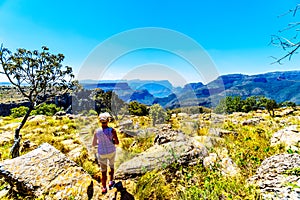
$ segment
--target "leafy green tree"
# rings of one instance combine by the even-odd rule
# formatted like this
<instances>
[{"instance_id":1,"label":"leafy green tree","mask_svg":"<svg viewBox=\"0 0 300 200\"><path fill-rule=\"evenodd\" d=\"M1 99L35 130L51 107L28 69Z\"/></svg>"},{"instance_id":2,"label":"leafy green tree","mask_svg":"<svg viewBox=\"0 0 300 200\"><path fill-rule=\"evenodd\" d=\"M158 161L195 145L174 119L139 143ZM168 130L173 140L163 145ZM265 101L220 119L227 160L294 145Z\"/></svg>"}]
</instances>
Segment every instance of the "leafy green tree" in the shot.
<instances>
[{"instance_id":1,"label":"leafy green tree","mask_svg":"<svg viewBox=\"0 0 300 200\"><path fill-rule=\"evenodd\" d=\"M11 154L12 158L19 156L20 141L21 139L20 131L26 122L32 110L54 96L62 94L68 91L74 87L72 68L68 66L63 66L62 63L64 59L64 54L57 54L57 55L49 53L49 49L43 45L41 53L37 50L32 51L20 48L14 53L13 53L2 45L0 48L0 63L2 67L2 71L0 73L5 74L11 84L16 87L26 100L27 99L30 103L29 108L19 126L16 128L14 136L14 143L11 149Z\"/></svg>"},{"instance_id":2,"label":"leafy green tree","mask_svg":"<svg viewBox=\"0 0 300 200\"><path fill-rule=\"evenodd\" d=\"M93 92L93 98L95 101L95 110L96 110L98 114L102 112L109 112L110 108L109 110L110 99L109 95L103 90L99 88L96 88Z\"/></svg>"},{"instance_id":3,"label":"leafy green tree","mask_svg":"<svg viewBox=\"0 0 300 200\"><path fill-rule=\"evenodd\" d=\"M125 102L121 99L120 99L116 93L112 91L108 91L106 92L103 90L99 88L98 88L94 90L94 95L93 97L95 101L95 109L98 113L99 114L101 112L107 112L111 113L117 120L119 112L120 113L122 109L125 105Z\"/></svg>"},{"instance_id":4,"label":"leafy green tree","mask_svg":"<svg viewBox=\"0 0 300 200\"><path fill-rule=\"evenodd\" d=\"M261 97L259 100L259 104L266 109L267 109L268 113L269 111L270 116L274 117L275 115L275 109L279 107L275 100L269 99L265 97Z\"/></svg>"},{"instance_id":5,"label":"leafy green tree","mask_svg":"<svg viewBox=\"0 0 300 200\"><path fill-rule=\"evenodd\" d=\"M167 114L167 113L163 108L162 106L158 104L155 104L151 106L149 110L149 114L152 120L153 126L154 126L158 123L162 123L166 120Z\"/></svg>"},{"instance_id":6,"label":"leafy green tree","mask_svg":"<svg viewBox=\"0 0 300 200\"><path fill-rule=\"evenodd\" d=\"M243 103L242 107L242 111L247 112L254 111L258 109L257 98L259 98L255 96L251 96L247 98L243 101L242 105Z\"/></svg>"},{"instance_id":7,"label":"leafy green tree","mask_svg":"<svg viewBox=\"0 0 300 200\"><path fill-rule=\"evenodd\" d=\"M227 113L240 112L242 111L243 103L240 96L234 96L236 97L228 96L225 98L220 100L219 104L218 105L215 109L215 112L218 113Z\"/></svg>"},{"instance_id":8,"label":"leafy green tree","mask_svg":"<svg viewBox=\"0 0 300 200\"><path fill-rule=\"evenodd\" d=\"M296 106L297 105L293 102L284 102L280 104L277 104L275 100L269 99L265 97L261 96L253 96L249 97L244 100L241 100L241 97L238 96L234 97L229 96L221 100L214 110L215 113L224 113L241 112L246 112L255 111L259 108L263 108L267 110L269 112L270 116L274 117L275 113L275 109L283 106L295 108Z\"/></svg>"},{"instance_id":9,"label":"leafy green tree","mask_svg":"<svg viewBox=\"0 0 300 200\"><path fill-rule=\"evenodd\" d=\"M136 101L133 101L129 103L128 108L129 113L133 115L141 116L145 116L149 114L149 112L147 106Z\"/></svg>"},{"instance_id":10,"label":"leafy green tree","mask_svg":"<svg viewBox=\"0 0 300 200\"><path fill-rule=\"evenodd\" d=\"M287 101L280 103L280 105L278 106L283 107L290 107L294 109L296 108L296 103L288 101Z\"/></svg>"},{"instance_id":11,"label":"leafy green tree","mask_svg":"<svg viewBox=\"0 0 300 200\"><path fill-rule=\"evenodd\" d=\"M239 112L243 111L242 110L243 104L243 100L242 102L241 96L237 96L233 97L233 98L231 102L232 111Z\"/></svg>"}]
</instances>

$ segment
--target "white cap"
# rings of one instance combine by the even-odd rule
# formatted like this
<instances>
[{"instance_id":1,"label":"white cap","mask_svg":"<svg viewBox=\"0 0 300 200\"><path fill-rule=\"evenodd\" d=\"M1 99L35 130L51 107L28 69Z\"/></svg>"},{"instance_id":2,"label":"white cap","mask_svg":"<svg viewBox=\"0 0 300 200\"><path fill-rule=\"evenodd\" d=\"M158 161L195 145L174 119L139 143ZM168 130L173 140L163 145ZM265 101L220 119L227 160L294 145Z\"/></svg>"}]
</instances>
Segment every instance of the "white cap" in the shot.
<instances>
[{"instance_id":1,"label":"white cap","mask_svg":"<svg viewBox=\"0 0 300 200\"><path fill-rule=\"evenodd\" d=\"M105 113L100 113L99 116L100 122L101 120L108 121L108 119L112 116L107 112L103 112Z\"/></svg>"}]
</instances>

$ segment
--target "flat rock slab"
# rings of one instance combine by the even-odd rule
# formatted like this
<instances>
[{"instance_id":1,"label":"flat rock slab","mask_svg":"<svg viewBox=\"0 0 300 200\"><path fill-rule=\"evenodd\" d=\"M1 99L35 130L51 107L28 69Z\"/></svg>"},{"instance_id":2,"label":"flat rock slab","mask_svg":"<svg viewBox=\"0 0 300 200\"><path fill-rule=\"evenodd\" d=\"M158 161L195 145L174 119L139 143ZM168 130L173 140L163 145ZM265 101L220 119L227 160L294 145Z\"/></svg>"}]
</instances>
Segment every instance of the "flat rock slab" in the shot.
<instances>
[{"instance_id":1,"label":"flat rock slab","mask_svg":"<svg viewBox=\"0 0 300 200\"><path fill-rule=\"evenodd\" d=\"M165 167L175 162L185 165L195 164L197 162L202 161L204 157L208 156L208 151L204 145L190 138L183 138L178 140L165 143L161 145L156 144L144 152L129 160L121 164L118 169L116 173L116 178L121 179L125 179L138 176L155 169L160 169Z\"/></svg>"},{"instance_id":2,"label":"flat rock slab","mask_svg":"<svg viewBox=\"0 0 300 200\"><path fill-rule=\"evenodd\" d=\"M49 144L48 143L44 143L36 149L26 154L16 158L4 161L0 163L0 177L4 177L7 182L13 187L13 189L19 193L25 194L34 197L39 197L44 196L45 199L67 199L71 198L78 199L99 199L99 195L101 194L100 185L86 172L74 162L69 159L62 153Z\"/></svg>"}]
</instances>

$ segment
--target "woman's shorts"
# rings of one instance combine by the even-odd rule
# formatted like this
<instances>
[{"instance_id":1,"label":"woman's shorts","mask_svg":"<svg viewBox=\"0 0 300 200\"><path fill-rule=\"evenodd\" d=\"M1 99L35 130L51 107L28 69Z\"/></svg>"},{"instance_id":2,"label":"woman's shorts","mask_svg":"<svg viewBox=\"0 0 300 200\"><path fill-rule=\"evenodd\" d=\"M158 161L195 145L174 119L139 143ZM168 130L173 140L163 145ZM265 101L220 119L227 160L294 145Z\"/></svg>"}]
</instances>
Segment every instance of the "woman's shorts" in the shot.
<instances>
[{"instance_id":1,"label":"woman's shorts","mask_svg":"<svg viewBox=\"0 0 300 200\"><path fill-rule=\"evenodd\" d=\"M110 168L113 169L114 169L114 165L116 152L113 152L113 153L101 155L99 155L99 164L102 172L103 171L107 171L107 161L108 163Z\"/></svg>"}]
</instances>

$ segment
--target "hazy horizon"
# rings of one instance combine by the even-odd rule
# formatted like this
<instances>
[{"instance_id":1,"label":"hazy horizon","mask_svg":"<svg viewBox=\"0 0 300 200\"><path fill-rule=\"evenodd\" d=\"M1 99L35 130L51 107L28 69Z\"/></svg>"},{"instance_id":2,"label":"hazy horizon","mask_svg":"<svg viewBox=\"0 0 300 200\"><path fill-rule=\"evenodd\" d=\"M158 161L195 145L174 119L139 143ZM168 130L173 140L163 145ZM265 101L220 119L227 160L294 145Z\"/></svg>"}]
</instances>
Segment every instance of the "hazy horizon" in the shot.
<instances>
[{"instance_id":1,"label":"hazy horizon","mask_svg":"<svg viewBox=\"0 0 300 200\"><path fill-rule=\"evenodd\" d=\"M144 82L151 81L157 82L162 81L167 81L175 87L182 87L185 85L179 85L175 84L170 81L166 79L129 79L105 79L107 80L102 79L98 80L94 79L82 79L84 80L79 80L79 82L83 82L87 83L91 82L93 85L96 81L97 83L101 82L105 83L110 82L114 83L119 82L125 81L123 82L132 81L146 81ZM240 74L244 75L249 76L261 75L271 73L276 73L300 71L300 70L283 70L279 71L278 70L274 71L269 71L269 72L253 74L237 73L223 74L219 76L233 75L236 74ZM6 85L11 83L7 81L0 81L0 85ZM201 83L199 82L189 82L186 84L195 83Z\"/></svg>"}]
</instances>

